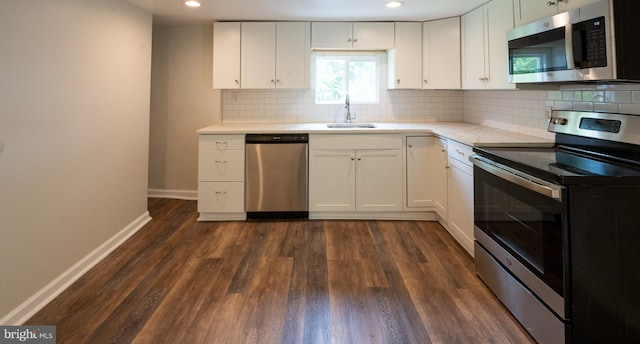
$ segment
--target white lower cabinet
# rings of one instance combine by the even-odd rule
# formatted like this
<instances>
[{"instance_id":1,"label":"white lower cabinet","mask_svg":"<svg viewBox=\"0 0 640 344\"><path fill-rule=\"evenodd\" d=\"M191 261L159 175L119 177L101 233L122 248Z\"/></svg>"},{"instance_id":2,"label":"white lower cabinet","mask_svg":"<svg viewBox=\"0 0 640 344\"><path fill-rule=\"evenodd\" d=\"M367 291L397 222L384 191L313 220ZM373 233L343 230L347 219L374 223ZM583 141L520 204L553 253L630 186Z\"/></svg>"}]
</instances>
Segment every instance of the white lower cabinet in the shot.
<instances>
[{"instance_id":1,"label":"white lower cabinet","mask_svg":"<svg viewBox=\"0 0 640 344\"><path fill-rule=\"evenodd\" d=\"M474 195L473 184L473 166L469 159L472 153L472 148L466 145L453 141L448 141L449 172L448 195L449 200L448 215L448 225L446 226L452 236L473 256L473 243L474 239L473 228L473 199Z\"/></svg>"},{"instance_id":2,"label":"white lower cabinet","mask_svg":"<svg viewBox=\"0 0 640 344\"><path fill-rule=\"evenodd\" d=\"M449 169L447 147L447 140L443 138L434 138L434 144L432 150L433 164L433 173L434 189L433 204L436 212L444 221L448 221L448 191Z\"/></svg>"},{"instance_id":3,"label":"white lower cabinet","mask_svg":"<svg viewBox=\"0 0 640 344\"><path fill-rule=\"evenodd\" d=\"M406 165L407 185L406 189L408 210L422 210L422 208L434 206L435 186L433 152L434 140L434 136L408 136L406 139Z\"/></svg>"},{"instance_id":4,"label":"white lower cabinet","mask_svg":"<svg viewBox=\"0 0 640 344\"><path fill-rule=\"evenodd\" d=\"M310 135L309 174L309 212L316 212L383 212L402 211L402 204L403 194L402 190L403 180L402 135L393 135L381 134L377 135Z\"/></svg>"},{"instance_id":5,"label":"white lower cabinet","mask_svg":"<svg viewBox=\"0 0 640 344\"><path fill-rule=\"evenodd\" d=\"M244 209L244 175L245 169L244 146L244 135L199 135L198 177L198 201L197 210L200 214L199 220L203 221L222 220L239 220L247 218Z\"/></svg>"}]
</instances>

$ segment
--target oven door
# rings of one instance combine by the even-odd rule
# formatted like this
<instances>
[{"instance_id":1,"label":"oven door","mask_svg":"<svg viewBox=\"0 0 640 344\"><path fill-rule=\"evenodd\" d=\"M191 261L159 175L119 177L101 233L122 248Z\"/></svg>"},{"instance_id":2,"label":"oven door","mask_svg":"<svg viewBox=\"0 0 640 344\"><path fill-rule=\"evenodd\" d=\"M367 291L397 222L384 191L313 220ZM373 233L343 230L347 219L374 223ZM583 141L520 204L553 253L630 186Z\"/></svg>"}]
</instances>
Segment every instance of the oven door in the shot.
<instances>
[{"instance_id":1,"label":"oven door","mask_svg":"<svg viewBox=\"0 0 640 344\"><path fill-rule=\"evenodd\" d=\"M474 164L474 220L476 241L562 319L566 319L565 294L565 250L566 236L563 199L567 195L564 187L546 182L475 154L471 159Z\"/></svg>"}]
</instances>

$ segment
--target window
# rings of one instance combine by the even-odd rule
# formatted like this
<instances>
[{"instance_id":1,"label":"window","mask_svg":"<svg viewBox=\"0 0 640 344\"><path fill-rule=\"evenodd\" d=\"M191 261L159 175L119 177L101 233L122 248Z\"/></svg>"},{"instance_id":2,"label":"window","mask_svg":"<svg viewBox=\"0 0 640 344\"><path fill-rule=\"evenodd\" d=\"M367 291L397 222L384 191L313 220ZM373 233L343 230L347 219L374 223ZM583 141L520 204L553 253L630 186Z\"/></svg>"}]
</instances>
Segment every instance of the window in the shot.
<instances>
[{"instance_id":1,"label":"window","mask_svg":"<svg viewBox=\"0 0 640 344\"><path fill-rule=\"evenodd\" d=\"M379 61L377 57L369 56L316 56L315 80L316 104L336 104L344 102L346 94L348 94L352 103L379 103L378 70Z\"/></svg>"},{"instance_id":2,"label":"window","mask_svg":"<svg viewBox=\"0 0 640 344\"><path fill-rule=\"evenodd\" d=\"M512 57L512 74L521 74L534 73L538 72L543 71L543 63L544 55L520 55Z\"/></svg>"}]
</instances>

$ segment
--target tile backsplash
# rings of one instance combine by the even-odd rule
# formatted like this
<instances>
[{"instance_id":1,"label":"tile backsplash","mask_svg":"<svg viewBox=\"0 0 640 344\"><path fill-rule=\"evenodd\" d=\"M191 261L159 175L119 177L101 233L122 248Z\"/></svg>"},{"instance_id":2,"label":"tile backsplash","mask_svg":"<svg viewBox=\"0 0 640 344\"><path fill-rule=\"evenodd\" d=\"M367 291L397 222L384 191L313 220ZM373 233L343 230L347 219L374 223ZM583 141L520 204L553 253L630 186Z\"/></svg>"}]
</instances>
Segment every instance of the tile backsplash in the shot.
<instances>
[{"instance_id":1,"label":"tile backsplash","mask_svg":"<svg viewBox=\"0 0 640 344\"><path fill-rule=\"evenodd\" d=\"M474 123L540 137L552 137L546 130L548 109L611 112L640 115L640 85L634 84L599 85L564 85L551 90L534 89L530 90L387 90L387 57L385 53L357 53L379 57L380 89L379 104L365 104L351 103L351 110L357 117L354 121L365 122L390 122L397 121L408 122L461 121ZM339 122L344 121L345 112L343 104L315 104L314 80L312 76L311 89L299 90L223 90L223 123L252 122L306 123L323 122ZM312 53L316 55L333 53Z\"/></svg>"},{"instance_id":2,"label":"tile backsplash","mask_svg":"<svg viewBox=\"0 0 640 344\"><path fill-rule=\"evenodd\" d=\"M608 112L640 115L640 85L627 84L625 85L564 85L556 90L464 91L464 121L531 135L539 137L553 137L547 131L547 109Z\"/></svg>"}]
</instances>

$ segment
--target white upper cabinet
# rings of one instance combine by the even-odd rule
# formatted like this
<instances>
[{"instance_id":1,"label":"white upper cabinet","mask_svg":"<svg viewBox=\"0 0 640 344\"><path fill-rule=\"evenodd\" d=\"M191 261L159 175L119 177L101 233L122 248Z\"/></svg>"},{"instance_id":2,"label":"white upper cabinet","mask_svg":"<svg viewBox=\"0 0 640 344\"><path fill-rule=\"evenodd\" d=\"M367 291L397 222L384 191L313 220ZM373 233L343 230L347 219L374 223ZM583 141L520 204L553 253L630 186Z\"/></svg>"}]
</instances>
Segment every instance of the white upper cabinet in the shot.
<instances>
[{"instance_id":1,"label":"white upper cabinet","mask_svg":"<svg viewBox=\"0 0 640 344\"><path fill-rule=\"evenodd\" d=\"M422 80L421 76L422 62L422 23L416 22L399 22L395 24L395 48L388 51L388 89L418 89L422 88Z\"/></svg>"},{"instance_id":2,"label":"white upper cabinet","mask_svg":"<svg viewBox=\"0 0 640 344\"><path fill-rule=\"evenodd\" d=\"M598 1L600 0L551 0L514 0L514 11L515 25L518 26L526 24L573 9L579 8Z\"/></svg>"},{"instance_id":3,"label":"white upper cabinet","mask_svg":"<svg viewBox=\"0 0 640 344\"><path fill-rule=\"evenodd\" d=\"M508 83L508 53L506 39L506 32L514 27L513 12L513 0L493 0L485 5L462 16L461 20L462 36L462 85L464 89L513 89L516 85Z\"/></svg>"},{"instance_id":4,"label":"white upper cabinet","mask_svg":"<svg viewBox=\"0 0 640 344\"><path fill-rule=\"evenodd\" d=\"M459 89L461 86L461 48L460 17L453 17L453 18L431 21L423 23L422 46L423 51L422 58L423 88L428 89Z\"/></svg>"},{"instance_id":5,"label":"white upper cabinet","mask_svg":"<svg viewBox=\"0 0 640 344\"><path fill-rule=\"evenodd\" d=\"M228 89L235 89L240 88L240 59L241 37L241 23L237 22L215 22L213 32L213 88Z\"/></svg>"},{"instance_id":6,"label":"white upper cabinet","mask_svg":"<svg viewBox=\"0 0 640 344\"><path fill-rule=\"evenodd\" d=\"M309 88L310 38L310 24L306 22L246 22L242 24L241 53L241 89L294 88Z\"/></svg>"},{"instance_id":7,"label":"white upper cabinet","mask_svg":"<svg viewBox=\"0 0 640 344\"><path fill-rule=\"evenodd\" d=\"M309 88L310 84L310 22L284 22L277 23L276 30L277 35L276 40L276 87L289 89L296 88Z\"/></svg>"},{"instance_id":8,"label":"white upper cabinet","mask_svg":"<svg viewBox=\"0 0 640 344\"><path fill-rule=\"evenodd\" d=\"M312 22L312 48L317 49L352 49L375 50L384 50L394 48L394 23L389 22Z\"/></svg>"}]
</instances>

